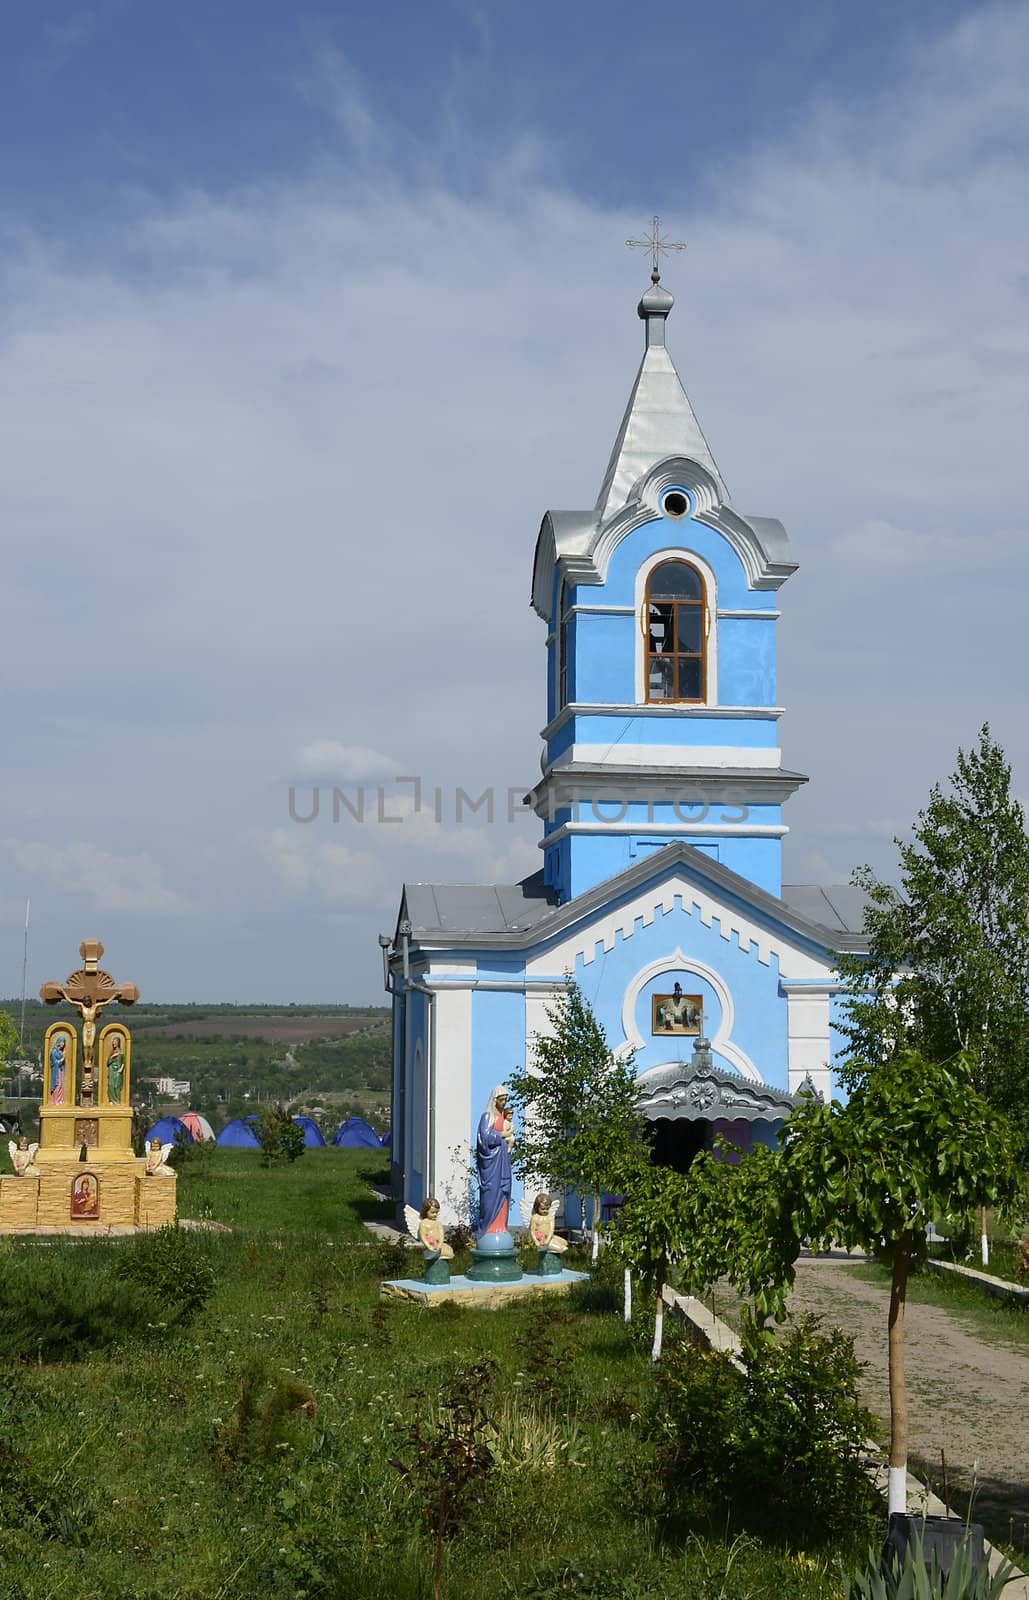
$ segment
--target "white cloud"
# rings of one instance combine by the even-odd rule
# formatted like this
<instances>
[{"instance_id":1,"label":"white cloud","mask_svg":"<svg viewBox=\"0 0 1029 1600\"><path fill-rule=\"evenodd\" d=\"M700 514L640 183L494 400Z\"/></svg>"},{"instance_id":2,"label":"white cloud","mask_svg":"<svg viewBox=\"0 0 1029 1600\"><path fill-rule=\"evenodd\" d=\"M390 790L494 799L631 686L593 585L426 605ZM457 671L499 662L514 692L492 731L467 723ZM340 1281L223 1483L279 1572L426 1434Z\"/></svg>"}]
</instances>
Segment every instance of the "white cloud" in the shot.
<instances>
[{"instance_id":1,"label":"white cloud","mask_svg":"<svg viewBox=\"0 0 1029 1600\"><path fill-rule=\"evenodd\" d=\"M380 864L372 854L351 847L341 842L313 837L301 831L282 828L252 835L252 844L285 893L294 898L313 898L329 906L362 906L373 904L381 892Z\"/></svg>"},{"instance_id":2,"label":"white cloud","mask_svg":"<svg viewBox=\"0 0 1029 1600\"><path fill-rule=\"evenodd\" d=\"M88 898L91 908L100 911L142 913L148 915L178 914L189 910L187 899L166 883L163 868L148 854L117 854L80 840L54 847L39 843L23 843L7 840L9 855L30 878L40 878L63 894Z\"/></svg>"},{"instance_id":3,"label":"white cloud","mask_svg":"<svg viewBox=\"0 0 1029 1600\"><path fill-rule=\"evenodd\" d=\"M395 775L399 769L395 759L363 745L349 745L327 738L320 738L305 744L298 753L294 763L295 776L299 779L321 782L356 782Z\"/></svg>"}]
</instances>

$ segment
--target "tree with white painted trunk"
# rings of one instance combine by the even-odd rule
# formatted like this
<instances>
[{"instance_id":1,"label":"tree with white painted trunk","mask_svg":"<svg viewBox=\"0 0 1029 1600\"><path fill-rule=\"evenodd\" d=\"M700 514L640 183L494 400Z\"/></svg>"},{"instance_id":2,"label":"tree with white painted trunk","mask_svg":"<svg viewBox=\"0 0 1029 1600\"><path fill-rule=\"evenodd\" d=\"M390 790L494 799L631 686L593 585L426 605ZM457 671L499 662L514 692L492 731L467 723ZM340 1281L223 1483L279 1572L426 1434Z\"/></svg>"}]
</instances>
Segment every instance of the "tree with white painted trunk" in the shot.
<instances>
[{"instance_id":1,"label":"tree with white painted trunk","mask_svg":"<svg viewBox=\"0 0 1029 1600\"><path fill-rule=\"evenodd\" d=\"M878 1061L910 1047L939 1062L961 1051L966 1055L976 1089L1009 1118L1022 1149L1029 1149L1029 844L1022 807L1011 793L1011 768L985 724L974 749L960 751L946 790L936 785L915 821L909 842L897 839L901 870L899 890L878 880L867 866L858 870L854 881L869 896L865 914L868 956L840 958L847 989L847 1005L841 1027L859 1064ZM853 1063L840 1072L845 1086L854 1088L867 1068ZM982 1260L988 1262L986 1211L978 1213Z\"/></svg>"},{"instance_id":2,"label":"tree with white painted trunk","mask_svg":"<svg viewBox=\"0 0 1029 1600\"><path fill-rule=\"evenodd\" d=\"M909 1273L926 1257L926 1226L935 1212L1014 1203L1025 1190L1009 1125L974 1087L971 1061L961 1055L942 1066L913 1051L902 1051L861 1072L847 1105L806 1100L786 1124L781 1162L780 1214L789 1218L798 1240L807 1236L816 1247L844 1245L888 1254L891 1260L891 1290L888 1325L889 1393L890 1397L889 1512L906 1512L908 1404L905 1368L904 1321Z\"/></svg>"},{"instance_id":3,"label":"tree with white painted trunk","mask_svg":"<svg viewBox=\"0 0 1029 1600\"><path fill-rule=\"evenodd\" d=\"M616 1056L608 1046L604 1030L578 984L569 977L565 988L547 1014L552 1032L533 1035L531 1057L525 1068L508 1073L507 1083L516 1129L511 1161L519 1175L539 1186L569 1191L579 1199L584 1225L588 1208L592 1208L593 1259L599 1250L601 1195L620 1192L619 1177L633 1151L644 1143L645 1123L637 1108L638 1090L634 1064L635 1052Z\"/></svg>"},{"instance_id":4,"label":"tree with white painted trunk","mask_svg":"<svg viewBox=\"0 0 1029 1600\"><path fill-rule=\"evenodd\" d=\"M652 1165L643 1149L635 1160L631 1160L621 1174L625 1190L625 1201L618 1214L614 1237L614 1245L629 1271L641 1278L653 1303L655 1319L651 1358L656 1362L663 1351L664 1291L672 1265L681 1260L689 1246L695 1217L690 1202L688 1178L670 1168Z\"/></svg>"}]
</instances>

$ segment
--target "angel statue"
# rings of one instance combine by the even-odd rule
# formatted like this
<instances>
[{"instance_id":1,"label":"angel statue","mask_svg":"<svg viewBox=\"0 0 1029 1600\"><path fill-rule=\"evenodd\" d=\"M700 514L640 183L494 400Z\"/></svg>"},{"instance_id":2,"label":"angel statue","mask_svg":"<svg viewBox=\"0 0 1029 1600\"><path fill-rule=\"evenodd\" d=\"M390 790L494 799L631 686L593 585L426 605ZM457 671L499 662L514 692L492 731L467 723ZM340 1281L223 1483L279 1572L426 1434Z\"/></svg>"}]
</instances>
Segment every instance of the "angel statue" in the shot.
<instances>
[{"instance_id":1,"label":"angel statue","mask_svg":"<svg viewBox=\"0 0 1029 1600\"><path fill-rule=\"evenodd\" d=\"M38 1143L29 1143L27 1136L21 1135L17 1141L11 1140L8 1147L15 1174L19 1176L39 1177L42 1173L35 1163L36 1153L39 1147Z\"/></svg>"},{"instance_id":2,"label":"angel statue","mask_svg":"<svg viewBox=\"0 0 1029 1600\"><path fill-rule=\"evenodd\" d=\"M157 1176L162 1175L175 1176L174 1170L168 1163L168 1158L173 1148L173 1144L169 1142L162 1144L158 1138L154 1137L149 1140L145 1157L145 1176Z\"/></svg>"},{"instance_id":3,"label":"angel statue","mask_svg":"<svg viewBox=\"0 0 1029 1600\"><path fill-rule=\"evenodd\" d=\"M426 1282L445 1283L450 1281L449 1263L453 1258L453 1248L446 1242L443 1226L439 1220L439 1202L431 1196L424 1201L420 1211L409 1205L405 1205L404 1212L409 1234L424 1248L425 1278Z\"/></svg>"},{"instance_id":4,"label":"angel statue","mask_svg":"<svg viewBox=\"0 0 1029 1600\"><path fill-rule=\"evenodd\" d=\"M521 1204L523 1222L539 1252L538 1267L540 1275L555 1275L561 1272L560 1256L567 1248L567 1241L555 1233L555 1215L553 1207L553 1198L548 1192L539 1192L530 1203L528 1196L522 1197Z\"/></svg>"}]
</instances>

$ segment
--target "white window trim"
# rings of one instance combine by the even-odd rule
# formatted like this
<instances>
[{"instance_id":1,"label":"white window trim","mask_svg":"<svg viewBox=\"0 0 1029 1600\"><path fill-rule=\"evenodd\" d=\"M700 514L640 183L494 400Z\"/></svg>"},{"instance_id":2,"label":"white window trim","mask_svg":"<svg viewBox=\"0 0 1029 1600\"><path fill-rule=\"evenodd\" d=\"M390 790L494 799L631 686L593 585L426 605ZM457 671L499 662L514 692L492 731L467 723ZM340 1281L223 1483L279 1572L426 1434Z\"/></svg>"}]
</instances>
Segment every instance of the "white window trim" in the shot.
<instances>
[{"instance_id":1,"label":"white window trim","mask_svg":"<svg viewBox=\"0 0 1029 1600\"><path fill-rule=\"evenodd\" d=\"M705 584L710 630L707 641L706 698L701 703L656 702L686 713L700 706L716 706L718 702L717 608L717 582L713 569L698 555L681 547L671 547L652 553L637 571L635 585L634 627L635 631L635 692L637 704L646 705L646 659L645 636L640 625L641 609L644 605L649 577L653 570L666 561L675 560L693 566L701 575Z\"/></svg>"}]
</instances>

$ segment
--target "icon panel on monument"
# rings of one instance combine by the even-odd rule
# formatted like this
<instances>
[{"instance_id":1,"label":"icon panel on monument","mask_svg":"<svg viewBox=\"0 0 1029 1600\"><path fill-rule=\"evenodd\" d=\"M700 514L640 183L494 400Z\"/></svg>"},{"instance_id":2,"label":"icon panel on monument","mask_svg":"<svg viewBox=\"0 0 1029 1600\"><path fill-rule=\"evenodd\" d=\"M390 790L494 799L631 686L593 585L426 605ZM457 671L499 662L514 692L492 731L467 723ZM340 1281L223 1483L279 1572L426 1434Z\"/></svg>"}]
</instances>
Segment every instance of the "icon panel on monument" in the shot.
<instances>
[{"instance_id":1,"label":"icon panel on monument","mask_svg":"<svg viewBox=\"0 0 1029 1600\"><path fill-rule=\"evenodd\" d=\"M72 1221L79 1220L100 1220L100 1189L98 1177L91 1173L83 1173L73 1181L71 1196L70 1216Z\"/></svg>"}]
</instances>

